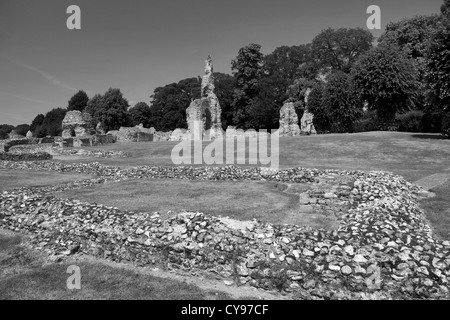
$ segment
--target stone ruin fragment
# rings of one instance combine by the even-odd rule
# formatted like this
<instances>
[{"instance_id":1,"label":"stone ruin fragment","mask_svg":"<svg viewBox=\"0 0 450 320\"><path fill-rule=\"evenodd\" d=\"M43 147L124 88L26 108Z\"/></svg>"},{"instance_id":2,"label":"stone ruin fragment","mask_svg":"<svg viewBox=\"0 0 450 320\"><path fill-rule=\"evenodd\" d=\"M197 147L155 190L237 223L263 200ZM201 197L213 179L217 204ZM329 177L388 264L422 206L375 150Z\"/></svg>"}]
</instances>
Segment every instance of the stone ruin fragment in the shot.
<instances>
[{"instance_id":1,"label":"stone ruin fragment","mask_svg":"<svg viewBox=\"0 0 450 320\"><path fill-rule=\"evenodd\" d=\"M279 136L295 136L300 134L300 128L298 124L298 116L295 110L294 103L290 102L286 102L283 106L280 111L279 130Z\"/></svg>"},{"instance_id":2,"label":"stone ruin fragment","mask_svg":"<svg viewBox=\"0 0 450 320\"><path fill-rule=\"evenodd\" d=\"M209 130L209 138L212 139L223 137L224 134L222 129L221 118L221 108L217 97L214 92L215 87L214 84L214 80L212 60L210 56L208 56L205 66L205 74L202 79L201 90L201 99L194 100L186 110L188 127L188 134L191 134L190 138L194 140L202 140L205 136L206 131ZM201 124L197 130L194 125L197 120Z\"/></svg>"},{"instance_id":3,"label":"stone ruin fragment","mask_svg":"<svg viewBox=\"0 0 450 320\"><path fill-rule=\"evenodd\" d=\"M317 134L316 130L313 123L314 116L313 114L309 112L308 103L308 99L311 92L311 91L310 87L306 90L305 97L305 110L303 115L301 119L301 122L300 133L306 135Z\"/></svg>"},{"instance_id":4,"label":"stone ruin fragment","mask_svg":"<svg viewBox=\"0 0 450 320\"><path fill-rule=\"evenodd\" d=\"M92 122L92 118L89 113L83 113L79 111L75 110L76 111L71 111L67 112L65 117L62 123L62 138L66 139L74 137L83 137L90 136L93 132Z\"/></svg>"}]
</instances>

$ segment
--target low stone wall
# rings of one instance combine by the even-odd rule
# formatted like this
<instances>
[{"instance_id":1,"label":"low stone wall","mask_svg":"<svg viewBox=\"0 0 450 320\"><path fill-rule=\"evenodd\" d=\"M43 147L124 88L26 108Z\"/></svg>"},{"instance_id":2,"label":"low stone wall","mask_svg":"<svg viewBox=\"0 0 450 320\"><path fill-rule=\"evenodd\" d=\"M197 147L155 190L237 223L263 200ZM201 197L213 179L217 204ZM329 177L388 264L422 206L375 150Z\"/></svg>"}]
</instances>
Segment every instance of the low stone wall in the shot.
<instances>
[{"instance_id":1,"label":"low stone wall","mask_svg":"<svg viewBox=\"0 0 450 320\"><path fill-rule=\"evenodd\" d=\"M25 188L0 194L0 225L13 231L25 232L31 236L30 246L57 255L70 255L75 250L114 261L131 262L144 266L160 262L165 263L169 269L201 275L205 273L223 277L226 284L246 284L259 288L292 291L301 299L365 299L446 298L449 293L450 267L450 242L434 238L423 212L419 207L417 197L421 189L392 174L381 172L322 170L296 168L277 171L236 167L141 167L126 169L104 166L98 163L80 164L67 164L51 162L12 162L2 161L0 168L38 169L95 174L99 178L45 188ZM340 218L340 227L333 231L290 225L274 225L257 221L245 222L211 216L201 213L182 213L165 221L156 213L135 213L74 200L61 200L48 195L52 192L86 187L110 181L119 181L132 178L171 178L197 180L227 180L231 181L258 180L294 183L300 182L314 184L317 177L324 178L343 175L351 177L351 191L335 195L346 199L351 206ZM314 197L326 199L332 195L318 194Z\"/></svg>"},{"instance_id":2,"label":"low stone wall","mask_svg":"<svg viewBox=\"0 0 450 320\"><path fill-rule=\"evenodd\" d=\"M32 161L49 160L53 158L53 156L48 153L44 152L30 153L29 154L23 153L8 153L0 152L0 161Z\"/></svg>"}]
</instances>

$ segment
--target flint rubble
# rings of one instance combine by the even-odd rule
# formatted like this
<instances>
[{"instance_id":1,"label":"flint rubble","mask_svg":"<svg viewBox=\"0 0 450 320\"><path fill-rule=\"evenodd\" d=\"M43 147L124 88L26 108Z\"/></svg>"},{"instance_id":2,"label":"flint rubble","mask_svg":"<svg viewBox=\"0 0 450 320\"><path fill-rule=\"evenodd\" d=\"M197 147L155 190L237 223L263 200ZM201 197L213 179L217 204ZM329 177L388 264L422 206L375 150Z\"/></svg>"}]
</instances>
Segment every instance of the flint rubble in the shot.
<instances>
[{"instance_id":1,"label":"flint rubble","mask_svg":"<svg viewBox=\"0 0 450 320\"><path fill-rule=\"evenodd\" d=\"M30 246L56 256L83 253L120 262L131 262L141 266L147 266L164 262L168 268L178 272L187 272L194 275L214 275L231 285L245 284L262 289L277 289L292 292L299 299L449 299L450 261L450 242L436 239L417 201L423 190L398 176L384 172L340 171L297 168L277 171L263 168L219 167L152 167L148 166L126 169L104 166L98 163L80 164L67 164L49 161L29 162L0 161L0 169L45 170L97 175L93 179L40 188L21 188L3 192L0 196L0 227L30 235ZM318 179L332 179L339 176L351 177L351 184L338 188L333 192L308 194L317 199L337 198L349 204L349 209L340 213L338 230L314 229L292 225L275 225L257 221L241 222L194 212L181 213L164 220L155 212L129 212L106 206L70 199L62 200L48 194L52 192L86 187L98 184L130 179L169 178L197 180L223 180L234 181L257 180L294 184L303 183L314 185Z\"/></svg>"}]
</instances>

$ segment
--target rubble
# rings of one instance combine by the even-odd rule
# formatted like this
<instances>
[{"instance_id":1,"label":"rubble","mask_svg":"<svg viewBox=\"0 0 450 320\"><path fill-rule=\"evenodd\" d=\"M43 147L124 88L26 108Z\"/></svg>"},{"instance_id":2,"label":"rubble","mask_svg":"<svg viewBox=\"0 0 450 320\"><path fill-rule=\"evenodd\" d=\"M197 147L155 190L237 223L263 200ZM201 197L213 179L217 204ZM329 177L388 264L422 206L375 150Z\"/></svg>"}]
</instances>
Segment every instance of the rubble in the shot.
<instances>
[{"instance_id":1,"label":"rubble","mask_svg":"<svg viewBox=\"0 0 450 320\"><path fill-rule=\"evenodd\" d=\"M139 167L126 169L104 166L98 163L71 164L48 161L34 162L18 162L0 161L0 168L24 170L47 170L97 175L92 179L48 187L22 188L0 193L0 226L16 232L23 232L31 236L30 246L58 256L77 248L78 254L87 254L120 262L132 262L143 266L152 265L155 259L165 263L169 269L200 275L207 272L221 277L231 285L242 283L261 289L276 289L290 292L302 299L448 299L450 274L450 241L443 241L434 237L423 212L418 205L418 195L420 188L391 173L294 168L269 172L260 168L226 167ZM335 230L315 229L293 225L275 225L258 221L233 223L230 219L224 219L197 212L180 213L163 221L156 212L128 212L115 208L69 199L64 200L48 195L53 192L86 187L110 181L119 181L130 178L139 179L165 178L172 179L243 181L260 180L293 184L301 182L311 184L307 197L319 201L347 201L349 208L339 214L340 226ZM331 191L314 188L317 179L336 179L340 177L348 178L348 189L342 187Z\"/></svg>"}]
</instances>

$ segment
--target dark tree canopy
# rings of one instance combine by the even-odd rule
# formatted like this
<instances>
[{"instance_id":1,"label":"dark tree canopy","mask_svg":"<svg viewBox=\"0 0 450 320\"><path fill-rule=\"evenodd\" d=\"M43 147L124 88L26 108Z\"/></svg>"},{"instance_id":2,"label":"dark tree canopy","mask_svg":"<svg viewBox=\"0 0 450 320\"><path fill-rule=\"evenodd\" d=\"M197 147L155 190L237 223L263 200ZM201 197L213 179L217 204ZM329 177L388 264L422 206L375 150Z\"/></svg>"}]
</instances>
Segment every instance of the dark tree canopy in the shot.
<instances>
[{"instance_id":1,"label":"dark tree canopy","mask_svg":"<svg viewBox=\"0 0 450 320\"><path fill-rule=\"evenodd\" d=\"M430 89L430 97L431 103L437 105L441 109L450 112L450 34L450 21L446 21L433 36L427 54L427 78Z\"/></svg>"},{"instance_id":2,"label":"dark tree canopy","mask_svg":"<svg viewBox=\"0 0 450 320\"><path fill-rule=\"evenodd\" d=\"M82 112L86 107L89 100L89 99L85 91L79 90L70 100L69 99L67 111L72 111L76 110Z\"/></svg>"},{"instance_id":3,"label":"dark tree canopy","mask_svg":"<svg viewBox=\"0 0 450 320\"><path fill-rule=\"evenodd\" d=\"M372 48L372 43L374 39L373 35L367 30L360 28L342 28L335 30L331 28L328 28L315 37L312 42L312 54L317 59L317 63L323 68L328 68L345 72L349 72L353 63L355 62L360 55Z\"/></svg>"},{"instance_id":4,"label":"dark tree canopy","mask_svg":"<svg viewBox=\"0 0 450 320\"><path fill-rule=\"evenodd\" d=\"M155 89L153 94L151 97L152 101L151 106L152 117L151 124L157 131L170 131L179 128L187 129L186 116L186 110L192 101L200 98L201 84L201 79L197 77L181 80L181 82L169 84L163 87L159 87Z\"/></svg>"},{"instance_id":5,"label":"dark tree canopy","mask_svg":"<svg viewBox=\"0 0 450 320\"><path fill-rule=\"evenodd\" d=\"M418 87L417 79L418 75L411 59L396 46L379 46L364 54L355 64L352 71L352 79L356 89L361 99L368 102L370 108L376 111L379 118L388 121L394 119L396 112L406 110L410 107L415 93Z\"/></svg>"},{"instance_id":6,"label":"dark tree canopy","mask_svg":"<svg viewBox=\"0 0 450 320\"><path fill-rule=\"evenodd\" d=\"M14 126L6 124L2 124L1 126L0 124L0 139L7 139L9 135L9 134L14 128Z\"/></svg>"},{"instance_id":7,"label":"dark tree canopy","mask_svg":"<svg viewBox=\"0 0 450 320\"><path fill-rule=\"evenodd\" d=\"M37 127L33 134L37 137L40 138L47 136L57 136L61 135L62 129L62 122L66 114L67 109L59 108L54 108L45 114L44 120L43 120L41 125Z\"/></svg>"},{"instance_id":8,"label":"dark tree canopy","mask_svg":"<svg viewBox=\"0 0 450 320\"><path fill-rule=\"evenodd\" d=\"M17 134L24 136L26 136L26 135L30 129L30 125L26 124L22 124L17 126L13 129L15 130Z\"/></svg>"},{"instance_id":9,"label":"dark tree canopy","mask_svg":"<svg viewBox=\"0 0 450 320\"><path fill-rule=\"evenodd\" d=\"M151 125L151 110L148 104L144 102L138 102L136 105L128 110L130 114L131 125L136 126L142 124L146 127L150 127Z\"/></svg>"},{"instance_id":10,"label":"dark tree canopy","mask_svg":"<svg viewBox=\"0 0 450 320\"><path fill-rule=\"evenodd\" d=\"M42 114L38 114L34 119L31 124L30 129L34 136L36 134L36 130L42 125L45 118L46 117Z\"/></svg>"},{"instance_id":11,"label":"dark tree canopy","mask_svg":"<svg viewBox=\"0 0 450 320\"><path fill-rule=\"evenodd\" d=\"M85 111L91 114L94 124L101 122L106 131L117 130L122 126L128 126L130 122L128 110L129 105L127 100L123 96L120 90L111 88L103 95L96 94L88 103Z\"/></svg>"},{"instance_id":12,"label":"dark tree canopy","mask_svg":"<svg viewBox=\"0 0 450 320\"><path fill-rule=\"evenodd\" d=\"M328 115L331 121L332 131L337 132L353 132L353 124L361 115L363 106L357 96L351 80L350 75L342 72L336 72L329 77L322 94L323 104L327 109Z\"/></svg>"},{"instance_id":13,"label":"dark tree canopy","mask_svg":"<svg viewBox=\"0 0 450 320\"><path fill-rule=\"evenodd\" d=\"M232 105L233 103L234 91L236 87L236 80L232 75L216 72L214 73L215 83L215 93L219 101L221 107L222 113L221 120L223 129L226 130L227 126L233 125L233 109Z\"/></svg>"},{"instance_id":14,"label":"dark tree canopy","mask_svg":"<svg viewBox=\"0 0 450 320\"><path fill-rule=\"evenodd\" d=\"M236 126L243 129L247 129L251 126L250 121L249 106L253 98L255 98L258 90L258 82L261 76L263 63L263 56L260 45L252 43L240 49L236 58L237 59L232 60L232 68L233 74L236 79L236 88L234 94L234 99L233 103L234 115L233 121Z\"/></svg>"},{"instance_id":15,"label":"dark tree canopy","mask_svg":"<svg viewBox=\"0 0 450 320\"><path fill-rule=\"evenodd\" d=\"M450 17L450 0L444 0L444 2L441 7L440 9L442 14L447 17Z\"/></svg>"},{"instance_id":16,"label":"dark tree canopy","mask_svg":"<svg viewBox=\"0 0 450 320\"><path fill-rule=\"evenodd\" d=\"M406 52L411 59L424 58L428 46L432 36L436 30L441 18L437 15L423 16L425 15L418 15L412 18L406 18L400 21L387 24L384 32L378 40L380 44L391 45L396 45Z\"/></svg>"}]
</instances>

